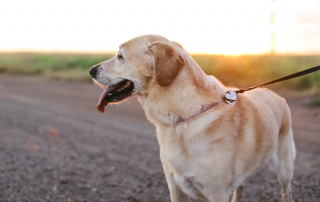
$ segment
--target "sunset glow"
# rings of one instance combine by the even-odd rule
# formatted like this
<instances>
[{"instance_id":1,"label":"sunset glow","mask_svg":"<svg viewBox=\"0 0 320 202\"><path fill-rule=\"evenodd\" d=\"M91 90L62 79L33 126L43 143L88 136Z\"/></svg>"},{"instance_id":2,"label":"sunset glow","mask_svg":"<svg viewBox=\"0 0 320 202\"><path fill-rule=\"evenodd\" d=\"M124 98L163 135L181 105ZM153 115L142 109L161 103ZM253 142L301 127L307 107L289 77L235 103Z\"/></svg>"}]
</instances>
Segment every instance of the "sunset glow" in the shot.
<instances>
[{"instance_id":1,"label":"sunset glow","mask_svg":"<svg viewBox=\"0 0 320 202\"><path fill-rule=\"evenodd\" d=\"M182 44L191 53L237 54L257 54L270 52L272 27L270 21L270 13L273 9L276 14L276 24L275 28L276 38L276 53L301 53L305 54L320 53L320 2L315 0L277 0L273 3L269 0L249 0L241 1L233 0L215 1L211 0L183 1L178 0L162 1L141 0L133 1L128 0L116 1L92 0L88 1L62 0L5 0L1 2L0 13L0 51L14 50L77 51L117 51L118 45L134 37L147 34L158 34Z\"/></svg>"}]
</instances>

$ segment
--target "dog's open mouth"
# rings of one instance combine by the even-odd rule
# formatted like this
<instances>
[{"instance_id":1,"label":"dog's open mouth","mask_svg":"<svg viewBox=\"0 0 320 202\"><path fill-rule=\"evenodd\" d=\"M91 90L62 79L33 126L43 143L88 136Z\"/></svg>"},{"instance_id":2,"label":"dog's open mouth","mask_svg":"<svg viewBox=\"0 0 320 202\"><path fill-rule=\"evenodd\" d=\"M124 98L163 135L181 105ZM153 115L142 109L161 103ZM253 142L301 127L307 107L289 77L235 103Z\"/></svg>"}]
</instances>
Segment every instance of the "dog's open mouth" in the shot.
<instances>
[{"instance_id":1,"label":"dog's open mouth","mask_svg":"<svg viewBox=\"0 0 320 202\"><path fill-rule=\"evenodd\" d=\"M123 99L128 97L131 96L134 86L133 82L130 81L125 79L117 84L112 86L110 86L106 89L105 89L101 95L97 108L99 111L103 113L106 105L110 102L115 102L123 100Z\"/></svg>"}]
</instances>

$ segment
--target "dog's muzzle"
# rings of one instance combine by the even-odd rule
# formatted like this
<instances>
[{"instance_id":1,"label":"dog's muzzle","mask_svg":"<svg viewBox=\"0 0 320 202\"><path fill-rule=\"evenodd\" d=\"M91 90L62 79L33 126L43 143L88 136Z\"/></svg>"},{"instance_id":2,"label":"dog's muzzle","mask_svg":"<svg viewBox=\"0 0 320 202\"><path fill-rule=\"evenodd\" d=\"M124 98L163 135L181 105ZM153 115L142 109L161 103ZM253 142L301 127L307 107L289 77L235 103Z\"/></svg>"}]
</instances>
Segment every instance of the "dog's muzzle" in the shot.
<instances>
[{"instance_id":1,"label":"dog's muzzle","mask_svg":"<svg viewBox=\"0 0 320 202\"><path fill-rule=\"evenodd\" d=\"M92 66L89 70L89 74L90 72L91 77L95 79L97 74L98 69L100 65L99 64L94 66Z\"/></svg>"}]
</instances>

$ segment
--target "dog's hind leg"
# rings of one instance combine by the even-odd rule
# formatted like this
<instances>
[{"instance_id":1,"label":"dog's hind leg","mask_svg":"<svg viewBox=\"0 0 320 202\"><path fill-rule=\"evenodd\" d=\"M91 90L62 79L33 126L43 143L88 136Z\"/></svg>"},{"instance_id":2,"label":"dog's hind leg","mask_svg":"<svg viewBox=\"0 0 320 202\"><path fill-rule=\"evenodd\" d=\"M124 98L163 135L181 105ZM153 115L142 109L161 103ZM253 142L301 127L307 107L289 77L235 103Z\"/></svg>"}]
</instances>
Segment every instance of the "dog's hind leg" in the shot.
<instances>
[{"instance_id":1,"label":"dog's hind leg","mask_svg":"<svg viewBox=\"0 0 320 202\"><path fill-rule=\"evenodd\" d=\"M293 177L294 166L295 152L296 154L293 138L292 129L290 128L287 130L281 130L279 136L279 140L277 150L272 158L271 162L269 164L271 168L276 174L277 178L280 183L282 187L282 201L285 202L291 202L292 200L291 185L291 181Z\"/></svg>"},{"instance_id":2,"label":"dog's hind leg","mask_svg":"<svg viewBox=\"0 0 320 202\"><path fill-rule=\"evenodd\" d=\"M244 185L240 185L239 187L234 190L233 197L231 201L232 202L240 202L241 198L242 198L243 186Z\"/></svg>"}]
</instances>

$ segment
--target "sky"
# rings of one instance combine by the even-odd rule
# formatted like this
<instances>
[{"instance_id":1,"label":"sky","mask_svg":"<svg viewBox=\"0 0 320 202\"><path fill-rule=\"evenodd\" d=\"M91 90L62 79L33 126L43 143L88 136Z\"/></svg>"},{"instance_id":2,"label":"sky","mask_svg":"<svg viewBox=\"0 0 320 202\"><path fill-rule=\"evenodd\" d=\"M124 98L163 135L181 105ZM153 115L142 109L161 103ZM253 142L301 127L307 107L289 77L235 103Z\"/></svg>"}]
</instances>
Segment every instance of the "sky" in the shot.
<instances>
[{"instance_id":1,"label":"sky","mask_svg":"<svg viewBox=\"0 0 320 202\"><path fill-rule=\"evenodd\" d=\"M191 0L161 0L156 1L150 0L0 0L0 51L50 51L109 52L117 51L120 44L130 39L141 35L152 34L162 35L170 40L176 41L183 45L188 52L195 53L228 54L260 54L269 53L271 48L271 32L276 34L276 53L285 54L289 53L298 54L320 54L320 0L277 0L273 3L269 0ZM275 27L270 24L270 11L275 11Z\"/></svg>"}]
</instances>

